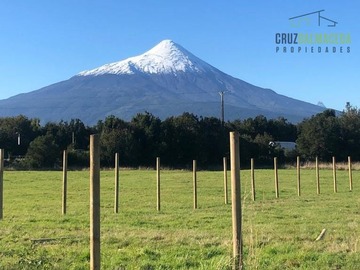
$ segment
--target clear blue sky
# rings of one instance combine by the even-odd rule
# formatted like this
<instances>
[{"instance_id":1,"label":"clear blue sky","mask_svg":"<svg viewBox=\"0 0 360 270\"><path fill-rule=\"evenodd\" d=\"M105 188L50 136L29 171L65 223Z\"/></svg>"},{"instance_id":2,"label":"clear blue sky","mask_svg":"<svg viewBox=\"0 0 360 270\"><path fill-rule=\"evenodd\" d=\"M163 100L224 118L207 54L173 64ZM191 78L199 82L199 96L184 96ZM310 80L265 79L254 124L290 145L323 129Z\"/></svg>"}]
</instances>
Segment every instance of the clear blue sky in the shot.
<instances>
[{"instance_id":1,"label":"clear blue sky","mask_svg":"<svg viewBox=\"0 0 360 270\"><path fill-rule=\"evenodd\" d=\"M353 0L300 0L284 1L278 0L266 1L258 0L234 1L185 0L179 1L121 0L60 0L56 1L42 0L33 1L21 0L1 0L0 8L0 99L27 92L67 79L81 71L143 53L164 39L171 39L184 47L200 58L224 72L258 86L275 90L277 93L312 103L322 102L328 107L343 110L347 101L360 108L360 94L357 84L359 79L360 47L358 40L360 29L360 2ZM351 53L276 53L275 34L292 32L311 33L349 33L351 37L351 46ZM320 15L338 22L337 27L317 26L313 17L296 29L290 25L288 18L323 9L326 10Z\"/></svg>"}]
</instances>

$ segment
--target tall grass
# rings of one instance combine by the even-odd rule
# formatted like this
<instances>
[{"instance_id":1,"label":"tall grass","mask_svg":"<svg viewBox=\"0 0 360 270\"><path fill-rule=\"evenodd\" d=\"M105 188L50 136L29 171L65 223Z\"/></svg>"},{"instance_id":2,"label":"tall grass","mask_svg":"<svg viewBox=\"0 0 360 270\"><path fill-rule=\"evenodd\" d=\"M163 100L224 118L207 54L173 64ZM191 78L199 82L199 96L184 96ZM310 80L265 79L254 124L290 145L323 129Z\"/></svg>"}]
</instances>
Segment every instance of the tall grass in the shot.
<instances>
[{"instance_id":1,"label":"tall grass","mask_svg":"<svg viewBox=\"0 0 360 270\"><path fill-rule=\"evenodd\" d=\"M114 193L114 173L108 170L101 172L101 259L102 269L231 269L232 236L231 221L231 205L224 205L223 178L222 172L198 171L198 209L193 210L192 171L162 170L161 175L161 212L156 211L156 175L154 170L120 170L120 201L119 214L113 213ZM241 171L243 220L244 262L247 269L355 269L360 263L359 247L360 241L359 215L360 197L360 172L353 171L354 187L353 192L349 192L347 171L338 171L338 193L333 193L332 170L320 170L321 194L316 195L315 170L304 168L301 172L302 197L298 197L296 187L296 171L292 169L279 170L280 199L275 199L273 170L255 170L256 192L256 202L252 201L250 185L250 170ZM0 269L89 269L89 171L69 171L68 176L68 198L67 215L61 215L62 172L28 172L6 171L4 175L4 218L0 223ZM327 231L322 241L314 241L324 227Z\"/></svg>"},{"instance_id":2,"label":"tall grass","mask_svg":"<svg viewBox=\"0 0 360 270\"><path fill-rule=\"evenodd\" d=\"M315 162L308 161L306 162L301 163L300 167L303 169L314 169L316 165ZM336 162L336 169L339 170L348 170L349 166L348 162ZM333 165L333 163L331 162L322 162L320 163L319 164L319 169L332 169ZM354 170L359 171L360 169L360 162L352 162L351 166L353 171ZM296 163L292 163L294 164L286 164L284 167L288 169L292 169L296 167Z\"/></svg>"}]
</instances>

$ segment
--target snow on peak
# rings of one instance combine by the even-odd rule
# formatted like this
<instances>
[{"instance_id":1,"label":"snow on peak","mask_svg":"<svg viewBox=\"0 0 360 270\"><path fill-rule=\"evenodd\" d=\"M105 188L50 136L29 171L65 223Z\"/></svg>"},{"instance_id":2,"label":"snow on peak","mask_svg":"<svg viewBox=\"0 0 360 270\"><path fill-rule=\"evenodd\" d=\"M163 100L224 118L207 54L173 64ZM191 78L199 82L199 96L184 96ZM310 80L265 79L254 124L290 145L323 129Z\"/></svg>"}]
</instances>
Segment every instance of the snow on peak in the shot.
<instances>
[{"instance_id":1,"label":"snow on peak","mask_svg":"<svg viewBox=\"0 0 360 270\"><path fill-rule=\"evenodd\" d=\"M170 40L163 40L153 48L141 55L128 58L124 60L104 65L94 69L85 71L79 73L78 76L86 76L90 75L94 76L106 74L134 74L140 72L152 74L185 72L187 71L200 72L204 71L211 66L206 63L189 52L181 46Z\"/></svg>"}]
</instances>

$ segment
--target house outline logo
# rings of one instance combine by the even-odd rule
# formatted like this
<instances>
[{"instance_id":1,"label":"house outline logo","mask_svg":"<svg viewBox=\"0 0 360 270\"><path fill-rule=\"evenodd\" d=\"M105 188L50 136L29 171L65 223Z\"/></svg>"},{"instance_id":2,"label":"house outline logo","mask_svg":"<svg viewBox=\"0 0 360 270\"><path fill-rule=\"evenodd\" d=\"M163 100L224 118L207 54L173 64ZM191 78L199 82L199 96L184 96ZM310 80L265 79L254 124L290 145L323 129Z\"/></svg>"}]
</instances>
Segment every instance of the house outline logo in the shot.
<instances>
[{"instance_id":1,"label":"house outline logo","mask_svg":"<svg viewBox=\"0 0 360 270\"><path fill-rule=\"evenodd\" d=\"M319 26L321 26L321 22L324 21L331 24L326 25L329 27L337 27L335 26L339 23L338 22L331 19L325 17L321 15L321 12L323 12L326 10L319 10L317 11L316 11L308 13L301 15L296 16L289 18L290 21L299 19L304 21L308 23L309 21L309 16L317 14L318 27Z\"/></svg>"}]
</instances>

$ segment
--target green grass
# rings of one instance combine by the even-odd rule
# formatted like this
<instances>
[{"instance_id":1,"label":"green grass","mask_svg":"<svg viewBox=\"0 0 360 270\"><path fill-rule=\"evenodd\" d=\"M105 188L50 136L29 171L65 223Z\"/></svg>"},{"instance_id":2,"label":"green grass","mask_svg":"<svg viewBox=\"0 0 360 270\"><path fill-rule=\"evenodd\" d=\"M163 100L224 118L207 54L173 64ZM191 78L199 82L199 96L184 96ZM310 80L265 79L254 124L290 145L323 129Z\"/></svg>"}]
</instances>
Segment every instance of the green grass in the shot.
<instances>
[{"instance_id":1,"label":"green grass","mask_svg":"<svg viewBox=\"0 0 360 270\"><path fill-rule=\"evenodd\" d=\"M167 170L161 171L161 212L156 211L156 174L154 170L120 170L120 212L116 215L113 210L114 192L114 173L110 171L101 171L101 269L231 269L232 239L231 216L231 204L224 205L223 172L198 171L198 209L193 210L192 171ZM354 190L349 192L348 176L347 171L337 171L338 193L333 192L332 170L320 170L321 194L316 195L315 171L310 169L302 170L301 197L297 196L295 169L279 170L280 198L275 198L273 170L256 170L256 202L252 201L250 186L250 170L241 171L243 219L244 263L247 269L357 269L360 264L359 246L360 242L360 171L353 171ZM69 171L68 176L68 194L67 215L61 215L62 172L30 172L4 171L4 218L0 222L0 269L89 269L89 171ZM322 241L314 241L324 227L327 231ZM230 173L229 175L229 198L230 202Z\"/></svg>"}]
</instances>

